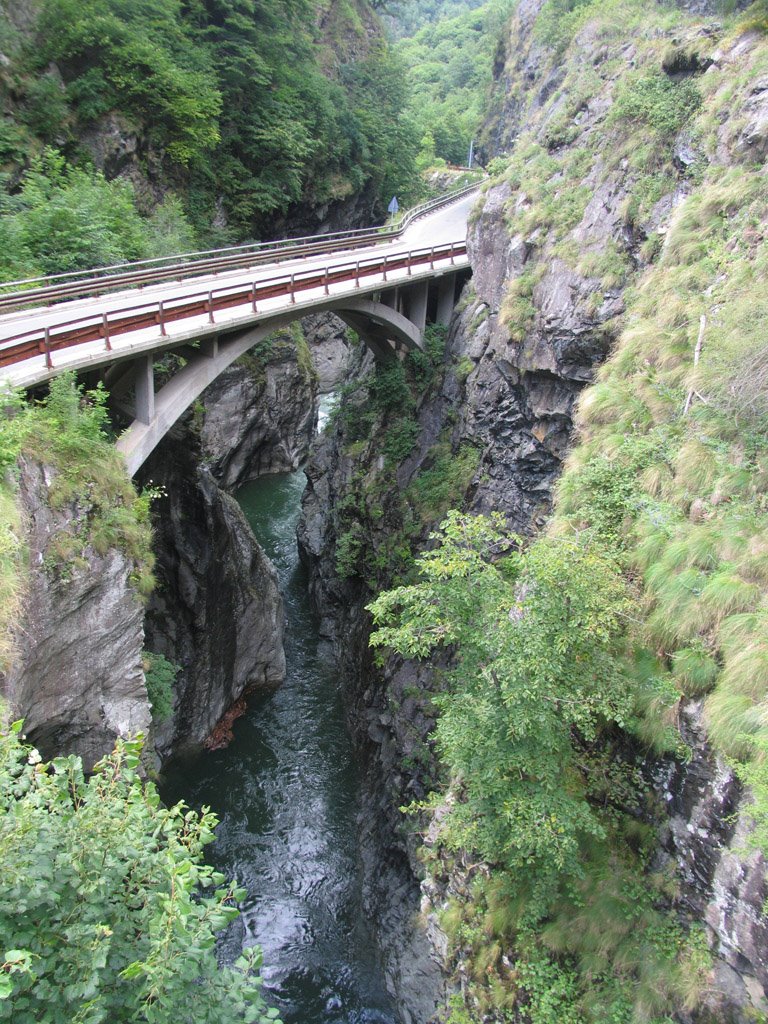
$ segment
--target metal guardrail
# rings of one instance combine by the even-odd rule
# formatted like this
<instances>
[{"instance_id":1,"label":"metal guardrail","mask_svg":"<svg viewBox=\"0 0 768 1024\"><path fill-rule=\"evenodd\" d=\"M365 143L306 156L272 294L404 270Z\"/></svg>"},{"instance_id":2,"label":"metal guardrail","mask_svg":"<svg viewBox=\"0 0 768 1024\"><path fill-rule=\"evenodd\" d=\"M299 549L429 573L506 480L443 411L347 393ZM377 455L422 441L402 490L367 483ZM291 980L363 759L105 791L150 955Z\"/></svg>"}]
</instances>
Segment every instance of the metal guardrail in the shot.
<instances>
[{"instance_id":1,"label":"metal guardrail","mask_svg":"<svg viewBox=\"0 0 768 1024\"><path fill-rule=\"evenodd\" d=\"M254 266L270 261L275 262L334 251L340 251L388 241L400 237L410 224L428 213L459 200L479 187L476 183L421 204L406 212L397 223L379 228L369 228L267 242L114 265L82 272L76 271L53 276L0 283L0 313L73 298L94 296L125 287L145 285ZM3 294L1 289L16 289Z\"/></svg>"},{"instance_id":2,"label":"metal guardrail","mask_svg":"<svg viewBox=\"0 0 768 1024\"><path fill-rule=\"evenodd\" d=\"M95 311L51 326L33 328L0 341L0 368L44 353L47 368L53 369L52 352L92 341L104 341L105 351L112 351L112 339L120 335L149 327L159 327L161 337L166 337L168 323L196 316L207 316L209 324L214 324L216 311L249 304L253 313L258 313L258 302L288 294L293 305L298 292L321 287L328 296L330 284L351 281L359 288L361 278L382 274L386 283L388 272L406 268L409 277L413 267L449 260L454 265L456 257L466 255L466 244L462 242L414 249L379 257L373 256L328 268L316 268L256 281L244 288L241 283L193 293L170 300L156 299L104 312Z\"/></svg>"}]
</instances>

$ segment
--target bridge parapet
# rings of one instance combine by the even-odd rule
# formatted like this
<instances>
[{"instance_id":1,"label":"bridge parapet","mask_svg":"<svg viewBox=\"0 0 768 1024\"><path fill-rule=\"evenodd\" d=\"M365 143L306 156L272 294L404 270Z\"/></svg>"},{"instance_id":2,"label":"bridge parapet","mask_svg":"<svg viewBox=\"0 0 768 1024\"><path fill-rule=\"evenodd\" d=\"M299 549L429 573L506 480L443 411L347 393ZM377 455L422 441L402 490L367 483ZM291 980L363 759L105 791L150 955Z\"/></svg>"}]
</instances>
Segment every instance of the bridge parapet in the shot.
<instances>
[{"instance_id":1,"label":"bridge parapet","mask_svg":"<svg viewBox=\"0 0 768 1024\"><path fill-rule=\"evenodd\" d=\"M333 309L358 332L378 360L392 359L404 348L420 347L427 318L447 323L453 307L457 276L470 270L464 240L469 202L466 197L436 221L424 220L409 238L411 242L436 239L435 243L399 249L391 244L355 251L315 254L278 266L237 268L224 274L158 284L141 293L108 294L0 316L0 381L4 376L12 386L32 387L66 370L101 373L116 402L125 407L126 396L132 394L133 423L119 443L133 474L184 410L225 367L271 331L309 313ZM154 356L169 350L183 355L187 364L155 395Z\"/></svg>"}]
</instances>

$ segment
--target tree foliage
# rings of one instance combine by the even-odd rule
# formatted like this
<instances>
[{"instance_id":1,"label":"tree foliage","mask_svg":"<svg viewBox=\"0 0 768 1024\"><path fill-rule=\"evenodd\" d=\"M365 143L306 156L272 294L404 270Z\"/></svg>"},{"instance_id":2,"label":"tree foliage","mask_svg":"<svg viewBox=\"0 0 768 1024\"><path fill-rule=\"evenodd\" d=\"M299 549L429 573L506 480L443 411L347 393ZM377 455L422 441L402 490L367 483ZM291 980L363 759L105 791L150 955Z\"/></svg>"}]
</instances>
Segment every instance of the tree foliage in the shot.
<instances>
[{"instance_id":1,"label":"tree foliage","mask_svg":"<svg viewBox=\"0 0 768 1024\"><path fill-rule=\"evenodd\" d=\"M80 270L193 248L195 237L176 197L169 195L149 219L140 216L136 206L132 184L119 178L108 182L102 173L69 165L59 151L48 148L36 158L22 178L19 190L13 194L0 193L0 279L8 280Z\"/></svg>"},{"instance_id":2,"label":"tree foliage","mask_svg":"<svg viewBox=\"0 0 768 1024\"><path fill-rule=\"evenodd\" d=\"M145 1022L149 1024L275 1020L276 1012L267 1010L261 996L257 949L242 957L233 968L218 968L214 950L215 934L237 915L236 902L243 895L202 861L203 848L212 841L216 818L205 808L199 816L181 804L164 809L153 784L143 784L138 775L139 743L121 743L86 780L79 758L59 758L45 765L35 750L23 744L18 722L0 737L0 948L4 953L0 979L0 1019L26 1024Z\"/></svg>"},{"instance_id":3,"label":"tree foliage","mask_svg":"<svg viewBox=\"0 0 768 1024\"><path fill-rule=\"evenodd\" d=\"M628 682L619 656L628 604L624 584L615 565L604 555L574 541L542 539L524 553L516 549L520 538L506 535L498 518L472 517L453 512L432 539L440 543L417 561L422 582L386 592L369 606L377 629L371 639L372 646L392 648L405 657L425 657L440 646L452 652L455 665L448 690L435 698L440 711L436 732L438 747L455 789L463 796L452 808L451 842L477 850L488 860L553 891L565 876L578 874L579 839L586 834L601 835L601 826L589 806L574 766L573 735L590 742L600 723L625 721L631 709Z\"/></svg>"},{"instance_id":4,"label":"tree foliage","mask_svg":"<svg viewBox=\"0 0 768 1024\"><path fill-rule=\"evenodd\" d=\"M0 158L23 168L28 151L55 144L72 164L83 166L89 146L82 138L98 139L106 127L136 140L138 164L151 180L174 180L185 195L188 210L198 230L206 233L225 214L229 237L251 237L274 230L274 220L302 203L320 207L366 189L383 210L394 191L406 198L416 187L414 160L419 138L412 118L405 113L407 86L404 68L377 32L375 16L364 3L329 9L317 0L134 0L43 0L34 33L9 39L18 101L0 128ZM144 193L141 202L150 207L153 199Z\"/></svg>"},{"instance_id":5,"label":"tree foliage","mask_svg":"<svg viewBox=\"0 0 768 1024\"><path fill-rule=\"evenodd\" d=\"M487 89L491 78L492 58L501 28L512 7L510 0L488 0L482 6L468 4L449 7L446 15L421 27L414 35L399 42L398 52L409 68L412 92L412 111L419 130L421 166L426 167L441 159L460 166L466 162L471 141L476 136L484 110ZM403 8L402 17L408 16L408 8Z\"/></svg>"},{"instance_id":6,"label":"tree foliage","mask_svg":"<svg viewBox=\"0 0 768 1024\"><path fill-rule=\"evenodd\" d=\"M424 851L425 859L457 852L460 877L471 878L479 856L485 867L475 874L469 898L458 897L445 913L442 924L470 982L467 1016L460 1009L450 1020L503 1019L521 1004L534 1024L668 1021L671 1009L695 1006L710 965L702 935L689 934L658 905L658 894L645 875L654 830L636 816L645 783L631 758L609 747L618 727L634 731L643 684L626 653L630 597L618 566L587 534L578 539L544 536L523 550L521 539L506 532L501 518L450 513L432 539L437 545L417 560L421 581L386 592L369 606L376 628L370 643L412 658L425 658L441 648L449 667L444 686L432 699L439 713L435 729L437 748L445 769L444 792L412 810L437 809Z\"/></svg>"},{"instance_id":7,"label":"tree foliage","mask_svg":"<svg viewBox=\"0 0 768 1024\"><path fill-rule=\"evenodd\" d=\"M92 121L116 109L147 124L154 140L166 147L172 159L184 165L215 144L219 137L217 119L222 105L208 52L197 45L182 14L181 0L45 0L40 17L38 39L33 61L42 71L52 60L61 68L68 98L81 121Z\"/></svg>"}]
</instances>

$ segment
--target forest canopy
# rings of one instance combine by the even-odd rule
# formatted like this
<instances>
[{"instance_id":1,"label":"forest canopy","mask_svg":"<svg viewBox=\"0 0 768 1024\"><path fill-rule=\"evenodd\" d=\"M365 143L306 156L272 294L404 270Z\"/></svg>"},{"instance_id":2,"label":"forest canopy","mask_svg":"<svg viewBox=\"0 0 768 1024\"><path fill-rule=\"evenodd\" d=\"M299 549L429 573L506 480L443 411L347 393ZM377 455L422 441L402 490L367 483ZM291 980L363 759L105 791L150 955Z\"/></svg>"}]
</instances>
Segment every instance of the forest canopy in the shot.
<instances>
[{"instance_id":1,"label":"forest canopy","mask_svg":"<svg viewBox=\"0 0 768 1024\"><path fill-rule=\"evenodd\" d=\"M433 23L428 4L422 15L426 22L411 38L404 38L398 43L397 52L408 66L412 92L412 111L419 128L420 149L419 166L426 167L438 160L460 165L466 163L471 142L478 132L485 107L491 76L493 54L500 31L513 6L512 0L489 0L481 6L468 0L463 4L444 4L446 11ZM397 16L407 24L414 15L409 6Z\"/></svg>"},{"instance_id":2,"label":"forest canopy","mask_svg":"<svg viewBox=\"0 0 768 1024\"><path fill-rule=\"evenodd\" d=\"M319 208L363 191L382 212L395 191L407 200L416 188L417 127L407 109L406 69L383 38L376 16L362 0L342 7L315 0L119 0L42 0L36 22L19 28L10 16L0 31L0 49L10 59L0 72L0 94L4 115L0 132L0 167L8 173L7 190L15 194L32 155L54 146L70 165L85 169L95 160L109 179L132 170L140 212L149 213L169 188L183 197L187 215L204 242L235 240L267 234L277 219L300 207Z\"/></svg>"}]
</instances>

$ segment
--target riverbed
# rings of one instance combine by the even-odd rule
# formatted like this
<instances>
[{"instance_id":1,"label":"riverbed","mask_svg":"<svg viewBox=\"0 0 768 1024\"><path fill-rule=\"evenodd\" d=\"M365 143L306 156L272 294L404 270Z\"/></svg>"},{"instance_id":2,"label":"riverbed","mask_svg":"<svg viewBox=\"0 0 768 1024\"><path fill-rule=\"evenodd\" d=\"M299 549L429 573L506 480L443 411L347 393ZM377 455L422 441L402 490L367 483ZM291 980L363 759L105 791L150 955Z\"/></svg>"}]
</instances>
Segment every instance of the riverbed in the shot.
<instances>
[{"instance_id":1,"label":"riverbed","mask_svg":"<svg viewBox=\"0 0 768 1024\"><path fill-rule=\"evenodd\" d=\"M305 574L299 562L295 532L305 480L303 471L266 477L246 486L236 495L258 539L277 569L286 610L286 681L276 692L251 698L247 713L234 724L235 739L227 748L172 767L164 778L163 795L167 801L184 800L193 807L209 805L222 820L208 855L216 867L247 890L240 920L225 934L219 949L224 961L234 961L243 946L260 945L263 950L266 999L279 1008L284 1024L398 1024L383 983L374 938L361 910L361 869L356 842L360 768L349 736L333 667L319 655L317 627L309 607Z\"/></svg>"}]
</instances>

